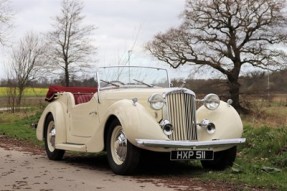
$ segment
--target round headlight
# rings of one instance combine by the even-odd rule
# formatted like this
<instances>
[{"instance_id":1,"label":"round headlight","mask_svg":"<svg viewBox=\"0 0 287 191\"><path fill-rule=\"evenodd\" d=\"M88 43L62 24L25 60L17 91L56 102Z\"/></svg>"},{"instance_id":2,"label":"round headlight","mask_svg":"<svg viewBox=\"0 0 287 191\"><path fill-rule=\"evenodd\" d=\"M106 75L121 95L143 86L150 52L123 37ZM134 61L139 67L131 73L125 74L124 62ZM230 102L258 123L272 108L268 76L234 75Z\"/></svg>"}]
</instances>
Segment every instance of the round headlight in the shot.
<instances>
[{"instance_id":1,"label":"round headlight","mask_svg":"<svg viewBox=\"0 0 287 191\"><path fill-rule=\"evenodd\" d=\"M204 105L207 109L211 110L214 110L218 108L220 104L220 100L218 96L219 95L213 94L209 94L205 96L203 102L204 100Z\"/></svg>"},{"instance_id":2,"label":"round headlight","mask_svg":"<svg viewBox=\"0 0 287 191\"><path fill-rule=\"evenodd\" d=\"M158 110L162 109L165 103L165 101L162 95L158 94L152 94L154 95L150 96L149 100L148 100L150 104L153 109Z\"/></svg>"}]
</instances>

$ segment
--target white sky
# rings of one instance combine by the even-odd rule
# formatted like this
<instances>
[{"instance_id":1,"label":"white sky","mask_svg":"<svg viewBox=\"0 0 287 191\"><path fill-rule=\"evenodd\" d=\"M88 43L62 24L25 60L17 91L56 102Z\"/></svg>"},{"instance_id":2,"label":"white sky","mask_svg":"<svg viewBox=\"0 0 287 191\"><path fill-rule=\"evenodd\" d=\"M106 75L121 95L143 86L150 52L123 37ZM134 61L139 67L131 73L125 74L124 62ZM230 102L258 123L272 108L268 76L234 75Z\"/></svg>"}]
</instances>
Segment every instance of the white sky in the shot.
<instances>
[{"instance_id":1,"label":"white sky","mask_svg":"<svg viewBox=\"0 0 287 191\"><path fill-rule=\"evenodd\" d=\"M99 52L95 56L97 61L96 66L124 64L128 61L128 51L132 50L130 61L131 65L136 64L147 64L157 66L169 66L159 62L144 50L144 44L152 39L154 35L160 32L164 32L171 27L176 27L181 21L179 16L182 12L185 4L185 0L84 0L85 7L82 14L85 15L85 23L94 25L97 28L94 35L94 42ZM61 0L10 0L11 8L15 11L15 16L13 22L15 26L11 32L10 39L12 42L16 42L25 34L31 31L39 33L51 30L52 18L59 14L61 7ZM3 66L7 61L7 49L4 50L0 49L0 79L5 77L5 70ZM176 74L183 73L184 69L180 69Z\"/></svg>"}]
</instances>

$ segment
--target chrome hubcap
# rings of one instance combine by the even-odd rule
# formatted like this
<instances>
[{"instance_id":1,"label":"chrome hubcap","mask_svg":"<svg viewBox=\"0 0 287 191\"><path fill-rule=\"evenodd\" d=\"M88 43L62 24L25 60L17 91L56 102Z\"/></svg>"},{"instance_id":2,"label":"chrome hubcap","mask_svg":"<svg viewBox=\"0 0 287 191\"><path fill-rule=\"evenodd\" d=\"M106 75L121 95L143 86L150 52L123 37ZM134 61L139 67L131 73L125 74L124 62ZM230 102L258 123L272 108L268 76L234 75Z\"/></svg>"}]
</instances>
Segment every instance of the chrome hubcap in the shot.
<instances>
[{"instance_id":1,"label":"chrome hubcap","mask_svg":"<svg viewBox=\"0 0 287 191\"><path fill-rule=\"evenodd\" d=\"M111 149L113 158L115 162L119 165L120 165L125 161L127 153L127 140L125 135L123 131L121 126L116 126L113 132L111 142L112 140Z\"/></svg>"},{"instance_id":2,"label":"chrome hubcap","mask_svg":"<svg viewBox=\"0 0 287 191\"><path fill-rule=\"evenodd\" d=\"M56 131L54 127L50 133L50 142L53 147L55 147L55 141Z\"/></svg>"},{"instance_id":3,"label":"chrome hubcap","mask_svg":"<svg viewBox=\"0 0 287 191\"><path fill-rule=\"evenodd\" d=\"M55 149L55 144L56 130L55 128L54 121L51 121L48 126L47 133L47 140L49 149L52 153Z\"/></svg>"}]
</instances>

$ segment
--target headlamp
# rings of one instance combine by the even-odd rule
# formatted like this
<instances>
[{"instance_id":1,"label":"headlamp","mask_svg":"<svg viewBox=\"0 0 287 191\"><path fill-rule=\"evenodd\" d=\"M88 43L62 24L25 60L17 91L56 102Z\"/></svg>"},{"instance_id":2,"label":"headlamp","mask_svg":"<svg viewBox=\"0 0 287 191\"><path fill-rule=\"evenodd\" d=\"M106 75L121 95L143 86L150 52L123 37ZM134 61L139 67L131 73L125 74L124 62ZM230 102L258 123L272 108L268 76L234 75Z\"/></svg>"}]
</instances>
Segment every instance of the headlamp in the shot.
<instances>
[{"instance_id":1,"label":"headlamp","mask_svg":"<svg viewBox=\"0 0 287 191\"><path fill-rule=\"evenodd\" d=\"M156 109L154 110L158 110L162 109L165 103L165 101L162 95L158 94L152 94L154 95L150 96L148 100L151 106L151 108Z\"/></svg>"},{"instance_id":2,"label":"headlamp","mask_svg":"<svg viewBox=\"0 0 287 191\"><path fill-rule=\"evenodd\" d=\"M205 96L203 100L204 104L205 107L210 110L214 110L218 108L220 104L220 100L218 96L219 95L213 94L209 94Z\"/></svg>"}]
</instances>

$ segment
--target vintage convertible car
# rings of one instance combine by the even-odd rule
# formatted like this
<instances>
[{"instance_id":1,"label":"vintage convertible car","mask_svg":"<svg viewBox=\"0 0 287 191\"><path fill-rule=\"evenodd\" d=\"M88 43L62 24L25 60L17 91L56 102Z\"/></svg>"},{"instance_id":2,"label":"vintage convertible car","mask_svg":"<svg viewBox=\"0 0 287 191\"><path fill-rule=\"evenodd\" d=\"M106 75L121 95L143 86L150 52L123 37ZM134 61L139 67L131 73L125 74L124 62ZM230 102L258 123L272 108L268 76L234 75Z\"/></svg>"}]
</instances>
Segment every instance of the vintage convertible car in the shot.
<instances>
[{"instance_id":1,"label":"vintage convertible car","mask_svg":"<svg viewBox=\"0 0 287 191\"><path fill-rule=\"evenodd\" d=\"M220 100L216 94L208 94L202 99L197 99L195 93L188 89L180 87L171 87L167 71L159 68L132 66L100 67L97 73L97 87L72 87L50 86L46 100L50 102L42 113L37 126L37 139L45 141L45 147L48 158L52 160L58 160L62 159L65 151L91 152L95 153L106 151L109 164L114 173L123 175L133 173L138 165L142 154L146 150L158 153L170 153L170 160L189 160L194 159L201 160L203 168L216 169L223 169L232 165L235 159L237 145L245 142L245 138L241 138L243 130L242 122L236 110L230 105L230 101L225 102Z\"/></svg>"}]
</instances>

